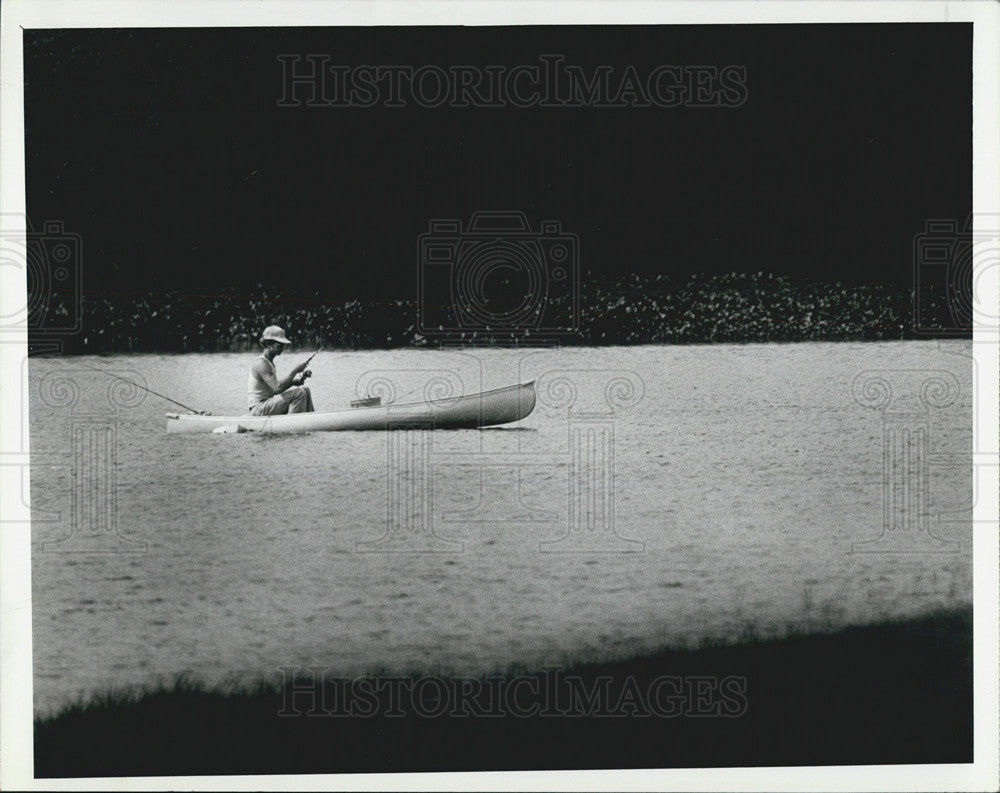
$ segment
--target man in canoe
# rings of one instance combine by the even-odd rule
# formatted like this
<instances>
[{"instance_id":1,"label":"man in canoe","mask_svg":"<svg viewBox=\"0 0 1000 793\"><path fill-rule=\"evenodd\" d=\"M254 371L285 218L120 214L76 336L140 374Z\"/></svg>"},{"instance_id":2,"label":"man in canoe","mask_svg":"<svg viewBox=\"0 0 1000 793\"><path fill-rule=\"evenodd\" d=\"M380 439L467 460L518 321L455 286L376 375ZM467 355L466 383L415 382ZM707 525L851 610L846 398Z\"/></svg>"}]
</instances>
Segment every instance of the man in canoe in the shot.
<instances>
[{"instance_id":1,"label":"man in canoe","mask_svg":"<svg viewBox=\"0 0 1000 793\"><path fill-rule=\"evenodd\" d=\"M311 373L307 370L308 360L294 368L288 376L281 380L277 378L274 358L282 353L285 346L291 344L280 326L269 326L263 331L260 341L264 349L262 355L254 361L248 379L248 400L249 412L254 416L263 416L310 412L314 411L310 390L302 384Z\"/></svg>"}]
</instances>

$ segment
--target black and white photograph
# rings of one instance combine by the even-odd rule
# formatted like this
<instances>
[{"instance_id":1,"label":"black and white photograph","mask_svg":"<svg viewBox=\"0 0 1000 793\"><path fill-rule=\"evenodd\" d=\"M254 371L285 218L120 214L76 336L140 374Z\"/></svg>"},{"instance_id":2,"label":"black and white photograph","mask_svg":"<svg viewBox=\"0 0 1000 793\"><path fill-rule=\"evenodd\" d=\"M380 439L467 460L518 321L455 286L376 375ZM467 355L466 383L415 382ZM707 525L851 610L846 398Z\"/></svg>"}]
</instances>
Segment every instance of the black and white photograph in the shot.
<instances>
[{"instance_id":1,"label":"black and white photograph","mask_svg":"<svg viewBox=\"0 0 1000 793\"><path fill-rule=\"evenodd\" d=\"M998 6L989 2L855 4L230 3L12 3L3 5L0 351L2 355L3 787L103 787L110 778L141 778L148 789L398 788L425 785L498 789L995 789L997 778L998 276L1000 269Z\"/></svg>"}]
</instances>

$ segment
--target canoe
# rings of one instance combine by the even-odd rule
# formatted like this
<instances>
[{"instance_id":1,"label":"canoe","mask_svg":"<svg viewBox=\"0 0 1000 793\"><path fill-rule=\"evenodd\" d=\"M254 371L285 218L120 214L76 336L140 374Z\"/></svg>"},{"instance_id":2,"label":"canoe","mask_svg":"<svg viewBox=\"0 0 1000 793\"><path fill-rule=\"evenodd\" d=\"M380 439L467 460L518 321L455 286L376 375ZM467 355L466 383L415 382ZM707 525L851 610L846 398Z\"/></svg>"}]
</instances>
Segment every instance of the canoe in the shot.
<instances>
[{"instance_id":1,"label":"canoe","mask_svg":"<svg viewBox=\"0 0 1000 793\"><path fill-rule=\"evenodd\" d=\"M167 433L251 432L274 433L292 433L322 431L368 430L387 430L413 428L448 429L474 428L504 424L523 419L533 411L536 400L534 381L464 396L407 403L356 407L333 411L256 417L250 416L225 416L167 413Z\"/></svg>"}]
</instances>

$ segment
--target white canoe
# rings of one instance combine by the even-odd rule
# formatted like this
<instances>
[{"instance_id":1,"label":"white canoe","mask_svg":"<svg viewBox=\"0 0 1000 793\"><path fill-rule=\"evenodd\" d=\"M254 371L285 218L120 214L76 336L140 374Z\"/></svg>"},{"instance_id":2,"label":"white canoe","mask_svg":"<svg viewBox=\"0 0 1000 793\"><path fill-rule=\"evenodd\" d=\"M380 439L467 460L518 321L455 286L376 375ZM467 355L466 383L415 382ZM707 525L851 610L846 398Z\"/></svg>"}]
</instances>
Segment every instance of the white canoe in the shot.
<instances>
[{"instance_id":1,"label":"white canoe","mask_svg":"<svg viewBox=\"0 0 1000 793\"><path fill-rule=\"evenodd\" d=\"M422 427L437 429L472 428L505 424L523 419L532 412L536 401L534 381L527 383L464 396L408 403L360 407L333 411L259 417L249 416L222 416L167 413L167 433L245 432L284 433L355 430L386 430Z\"/></svg>"}]
</instances>

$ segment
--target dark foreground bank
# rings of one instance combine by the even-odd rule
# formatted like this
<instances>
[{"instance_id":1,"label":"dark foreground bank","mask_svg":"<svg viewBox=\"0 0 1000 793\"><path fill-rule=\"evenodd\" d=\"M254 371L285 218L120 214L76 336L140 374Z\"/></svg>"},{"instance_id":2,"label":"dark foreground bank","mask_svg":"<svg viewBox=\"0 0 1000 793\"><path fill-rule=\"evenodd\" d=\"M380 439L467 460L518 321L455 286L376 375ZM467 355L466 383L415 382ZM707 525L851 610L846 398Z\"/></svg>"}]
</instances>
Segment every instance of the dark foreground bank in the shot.
<instances>
[{"instance_id":1,"label":"dark foreground bank","mask_svg":"<svg viewBox=\"0 0 1000 793\"><path fill-rule=\"evenodd\" d=\"M517 292L518 283L507 284L509 295L490 294L461 310L462 295L450 295L444 287L420 304L416 299L388 299L376 302L345 299L345 295L259 293L221 294L84 292L81 296L55 293L38 297L31 317L33 350L44 352L52 348L41 343L57 341L63 354L242 351L256 347L261 328L272 323L284 327L298 346L346 349L388 349L458 341L466 343L596 345L742 343L824 341L878 341L970 334L954 301L925 284L919 294L886 287L798 280L766 273L733 273L709 277L694 275L684 279L656 276L585 277L574 289L546 289L534 296ZM526 305L528 315L513 309Z\"/></svg>"},{"instance_id":2,"label":"dark foreground bank","mask_svg":"<svg viewBox=\"0 0 1000 793\"><path fill-rule=\"evenodd\" d=\"M685 651L666 651L622 661L474 679L432 677L337 679L335 670L301 670L282 687L232 692L213 691L186 680L142 695L108 695L35 724L35 770L38 777L83 776L445 771L970 762L972 758L972 610L946 612L832 633Z\"/></svg>"}]
</instances>

